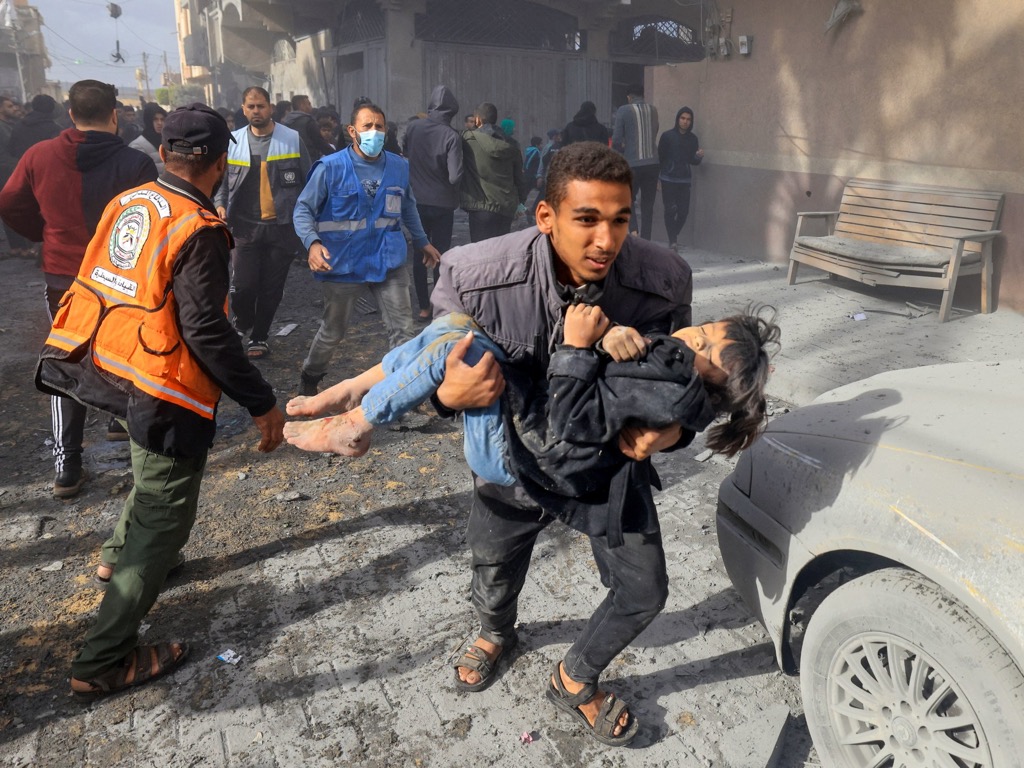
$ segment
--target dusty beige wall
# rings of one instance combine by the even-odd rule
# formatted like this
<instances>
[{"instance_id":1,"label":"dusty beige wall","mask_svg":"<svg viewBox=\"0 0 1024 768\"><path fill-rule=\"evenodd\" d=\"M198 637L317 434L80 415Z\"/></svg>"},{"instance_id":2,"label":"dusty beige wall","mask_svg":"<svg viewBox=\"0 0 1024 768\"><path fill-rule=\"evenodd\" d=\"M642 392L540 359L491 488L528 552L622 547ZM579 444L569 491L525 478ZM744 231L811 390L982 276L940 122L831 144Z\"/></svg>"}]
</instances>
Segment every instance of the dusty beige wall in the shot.
<instances>
[{"instance_id":1,"label":"dusty beige wall","mask_svg":"<svg viewBox=\"0 0 1024 768\"><path fill-rule=\"evenodd\" d=\"M283 99L290 99L292 95L299 94L309 95L314 106L322 106L327 103L328 95L324 87L324 73L321 67L321 53L331 47L330 33L325 30L314 35L296 40L295 45L296 57L288 61L274 62L271 66L270 90L273 98L280 92Z\"/></svg>"},{"instance_id":2,"label":"dusty beige wall","mask_svg":"<svg viewBox=\"0 0 1024 768\"><path fill-rule=\"evenodd\" d=\"M730 36L753 35L752 54L656 68L648 73L654 101L667 125L678 107L686 103L696 111L695 127L707 156L697 173L691 219L682 237L696 245L785 262L798 210L828 210L836 207L845 179L855 176L897 181L998 190L1008 194L1001 224L1004 234L996 243L1001 305L1024 310L1024 106L1020 83L1024 65L1024 4L1019 0L862 0L863 10L827 34L822 30L833 3L816 0L734 0Z\"/></svg>"}]
</instances>

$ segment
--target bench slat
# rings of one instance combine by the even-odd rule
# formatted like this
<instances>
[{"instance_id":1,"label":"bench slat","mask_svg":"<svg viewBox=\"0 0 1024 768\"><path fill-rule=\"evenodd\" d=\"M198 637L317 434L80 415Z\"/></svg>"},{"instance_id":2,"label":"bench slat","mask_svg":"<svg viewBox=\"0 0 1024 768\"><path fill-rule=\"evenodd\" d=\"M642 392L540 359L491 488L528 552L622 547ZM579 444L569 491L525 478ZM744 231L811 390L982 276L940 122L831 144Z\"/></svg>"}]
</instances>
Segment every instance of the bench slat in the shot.
<instances>
[{"instance_id":1,"label":"bench slat","mask_svg":"<svg viewBox=\"0 0 1024 768\"><path fill-rule=\"evenodd\" d=\"M939 224L923 224L915 222L889 221L878 218L849 216L839 220L835 229L837 234L842 232L854 234L859 233L884 237L895 240L915 244L937 245L933 242L926 242L921 238L942 239L941 247L953 247L957 239L969 233L947 222L943 225ZM979 243L967 242L966 247L976 246L981 247ZM974 230L979 232L988 230Z\"/></svg>"},{"instance_id":2,"label":"bench slat","mask_svg":"<svg viewBox=\"0 0 1024 768\"><path fill-rule=\"evenodd\" d=\"M842 222L835 228L835 235L858 238L873 242L890 243L902 245L916 245L941 249L951 248L955 239L940 233L936 234L924 232L912 232L893 228L889 229L873 226L864 226L853 223ZM981 250L982 243L965 243L965 252L976 252Z\"/></svg>"},{"instance_id":3,"label":"bench slat","mask_svg":"<svg viewBox=\"0 0 1024 768\"><path fill-rule=\"evenodd\" d=\"M952 220L965 222L965 228L971 229L977 225L977 231L988 231L995 219L994 212L974 209L906 203L891 206L869 205L862 199L844 199L839 209L841 214L850 213L902 220Z\"/></svg>"},{"instance_id":4,"label":"bench slat","mask_svg":"<svg viewBox=\"0 0 1024 768\"><path fill-rule=\"evenodd\" d=\"M907 185L889 185L878 183L861 182L851 179L844 190L844 194L856 194L867 198L886 199L905 199L940 205L952 204L973 207L999 206L1003 198L1003 194L979 190L973 190Z\"/></svg>"}]
</instances>

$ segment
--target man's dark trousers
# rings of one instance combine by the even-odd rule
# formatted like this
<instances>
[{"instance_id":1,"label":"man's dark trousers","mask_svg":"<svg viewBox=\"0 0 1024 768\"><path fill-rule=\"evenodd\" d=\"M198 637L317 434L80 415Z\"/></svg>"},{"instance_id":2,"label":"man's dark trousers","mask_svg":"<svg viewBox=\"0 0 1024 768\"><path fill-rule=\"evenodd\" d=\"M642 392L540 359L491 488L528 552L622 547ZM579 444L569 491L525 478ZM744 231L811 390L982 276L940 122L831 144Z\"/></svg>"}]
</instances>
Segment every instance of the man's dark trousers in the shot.
<instances>
[{"instance_id":1,"label":"man's dark trousers","mask_svg":"<svg viewBox=\"0 0 1024 768\"><path fill-rule=\"evenodd\" d=\"M683 183L669 182L662 180L661 189L664 208L664 217L667 236L670 245L677 245L678 237L686 222L690 205L691 191L691 183Z\"/></svg>"},{"instance_id":2,"label":"man's dark trousers","mask_svg":"<svg viewBox=\"0 0 1024 768\"><path fill-rule=\"evenodd\" d=\"M473 243L510 233L513 219L494 212L473 210L468 212L470 239Z\"/></svg>"},{"instance_id":3,"label":"man's dark trousers","mask_svg":"<svg viewBox=\"0 0 1024 768\"><path fill-rule=\"evenodd\" d=\"M451 248L454 217L454 209L417 203L417 208L423 228L431 244L442 254ZM420 310L430 310L429 292L427 284L427 268L423 263L421 256L414 255L412 260L414 284ZM436 285L439 274L439 267L434 267L433 272L433 278Z\"/></svg>"},{"instance_id":4,"label":"man's dark trousers","mask_svg":"<svg viewBox=\"0 0 1024 768\"><path fill-rule=\"evenodd\" d=\"M53 450L55 470L58 474L68 468L82 466L82 458L84 430L88 407L69 397L51 396L51 417L54 446ZM49 318L52 323L65 293L73 284L75 276L50 274L46 273L45 278L46 287L45 293Z\"/></svg>"},{"instance_id":5,"label":"man's dark trousers","mask_svg":"<svg viewBox=\"0 0 1024 768\"><path fill-rule=\"evenodd\" d=\"M473 503L467 529L467 539L472 555L472 601L481 624L481 638L500 645L507 644L514 632L519 595L524 585L534 545L539 534L554 519L528 499L520 486L502 486L486 483L477 478ZM668 578L661 536L659 532L649 534L625 533L623 546L609 548L605 536L590 536L592 550L603 584L610 590L564 658L564 670L575 682L596 682L612 660L642 632L664 607L668 593Z\"/></svg>"},{"instance_id":6,"label":"man's dark trousers","mask_svg":"<svg viewBox=\"0 0 1024 768\"><path fill-rule=\"evenodd\" d=\"M295 254L298 241L291 226L270 222L239 226L235 234L235 246L231 256L232 275L230 293L230 308L235 327L240 331L250 331L251 341L267 341L270 327L282 298L288 271Z\"/></svg>"},{"instance_id":7,"label":"man's dark trousers","mask_svg":"<svg viewBox=\"0 0 1024 768\"><path fill-rule=\"evenodd\" d=\"M633 176L632 195L633 221L630 228L633 231L639 231L640 237L646 240L650 240L654 213L659 171L659 165L655 164L631 167ZM636 199L638 194L640 195L640 210L637 209ZM639 212L639 228L635 223Z\"/></svg>"}]
</instances>

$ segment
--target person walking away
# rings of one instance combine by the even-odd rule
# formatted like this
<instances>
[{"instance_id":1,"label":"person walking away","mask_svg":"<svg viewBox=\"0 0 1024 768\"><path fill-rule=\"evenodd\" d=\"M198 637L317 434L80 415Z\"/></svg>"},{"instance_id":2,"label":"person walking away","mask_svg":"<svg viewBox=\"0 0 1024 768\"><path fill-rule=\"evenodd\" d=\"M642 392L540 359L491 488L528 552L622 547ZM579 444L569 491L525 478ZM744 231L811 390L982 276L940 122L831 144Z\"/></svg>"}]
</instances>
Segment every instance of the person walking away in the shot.
<instances>
[{"instance_id":1,"label":"person walking away","mask_svg":"<svg viewBox=\"0 0 1024 768\"><path fill-rule=\"evenodd\" d=\"M107 205L41 355L36 380L41 390L69 395L126 420L131 437L133 486L113 535L103 546L102 559L109 571L109 583L91 628L71 666L71 690L77 697L96 698L138 685L172 671L186 659L190 648L184 642L138 645L139 624L150 610L194 524L207 456L216 431L215 415L222 391L248 410L260 433L258 451L271 452L283 441L283 420L271 387L247 358L225 312L229 283L230 234L209 200L227 165L227 148L232 137L223 118L207 105L195 104L172 111L164 123L161 153L166 168L160 179L125 192Z\"/></svg>"},{"instance_id":2,"label":"person walking away","mask_svg":"<svg viewBox=\"0 0 1024 768\"><path fill-rule=\"evenodd\" d=\"M392 348L414 336L407 266L407 245L402 230L403 223L428 269L436 265L440 257L422 227L409 179L409 161L384 149L386 118L381 107L361 101L354 107L348 131L352 145L316 162L295 207L294 228L306 249L309 267L322 289L324 305L321 323L301 368L299 395L313 396L346 332L354 303L367 285L381 310Z\"/></svg>"},{"instance_id":3,"label":"person walking away","mask_svg":"<svg viewBox=\"0 0 1024 768\"><path fill-rule=\"evenodd\" d=\"M527 203L530 195L535 190L540 197L540 188L542 180L542 162L541 147L543 140L538 136L533 136L525 151L524 156L523 174L524 186L527 190ZM535 205L527 205L527 211L528 223L532 226L535 222L533 212Z\"/></svg>"},{"instance_id":4,"label":"person walking away","mask_svg":"<svg viewBox=\"0 0 1024 768\"><path fill-rule=\"evenodd\" d=\"M242 103L249 124L232 132L234 140L228 151L228 173L215 198L218 214L228 222L235 240L232 261L230 307L235 328L241 336L249 335L247 354L255 360L270 354L268 339L271 325L282 298L288 270L298 248L292 225L293 210L310 167L307 149L296 131L272 120L269 94L262 87L252 86L243 91Z\"/></svg>"},{"instance_id":5,"label":"person walking away","mask_svg":"<svg viewBox=\"0 0 1024 768\"><path fill-rule=\"evenodd\" d=\"M584 101L579 110L573 118L565 127L561 133L562 146L566 146L576 142L593 141L607 145L609 138L608 129L596 119L596 105L590 101Z\"/></svg>"},{"instance_id":6,"label":"person walking away","mask_svg":"<svg viewBox=\"0 0 1024 768\"><path fill-rule=\"evenodd\" d=\"M538 193L534 201L531 215L535 220L537 208L546 195L546 178L548 170L554 157L561 145L561 133L559 129L550 129L547 133L547 140L541 150L541 165L538 179L536 183Z\"/></svg>"},{"instance_id":7,"label":"person walking away","mask_svg":"<svg viewBox=\"0 0 1024 768\"><path fill-rule=\"evenodd\" d=\"M22 118L12 129L10 143L10 152L19 159L32 145L55 137L62 131L55 119L57 108L57 102L51 97L45 94L34 96L30 103L31 111Z\"/></svg>"},{"instance_id":8,"label":"person walking away","mask_svg":"<svg viewBox=\"0 0 1024 768\"><path fill-rule=\"evenodd\" d=\"M161 142L161 134L163 123L167 113L160 105L154 102L147 102L143 108L142 115L143 125L141 134L128 145L132 148L145 153L152 159L157 169L158 174L163 172L163 163L159 155L159 149Z\"/></svg>"},{"instance_id":9,"label":"person walking away","mask_svg":"<svg viewBox=\"0 0 1024 768\"><path fill-rule=\"evenodd\" d=\"M306 95L297 95L291 99L292 111L288 112L282 123L298 132L309 153L310 161L314 162L324 155L331 154L334 150L330 143L324 140L317 120L314 116L314 112L310 98Z\"/></svg>"},{"instance_id":10,"label":"person walking away","mask_svg":"<svg viewBox=\"0 0 1024 768\"><path fill-rule=\"evenodd\" d=\"M627 94L627 104L619 107L614 116L612 147L626 156L633 174L633 196L632 203L634 213L632 231L644 239L650 240L653 221L654 206L659 172L657 151L658 115L656 108L643 100L643 85L636 84L629 87ZM636 206L637 195L641 196L639 212Z\"/></svg>"},{"instance_id":11,"label":"person walking away","mask_svg":"<svg viewBox=\"0 0 1024 768\"><path fill-rule=\"evenodd\" d=\"M692 181L691 166L700 165L705 152L700 148L698 137L692 132L693 111L685 105L677 112L674 126L662 134L658 144L659 171L666 229L669 247L676 249L679 235L687 220L690 204Z\"/></svg>"},{"instance_id":12,"label":"person walking away","mask_svg":"<svg viewBox=\"0 0 1024 768\"><path fill-rule=\"evenodd\" d=\"M71 287L106 203L125 190L158 178L154 163L144 154L128 147L117 135L116 88L92 79L73 83L69 92L70 111L75 127L64 130L57 137L37 143L27 150L0 194L0 215L6 224L32 242L42 242L42 266L45 282L45 298L51 323L56 315L66 291ZM86 407L74 399L54 395L51 401L55 475L52 494L62 500L78 495L86 479L82 460ZM124 430L112 419L107 432L109 439L125 439Z\"/></svg>"},{"instance_id":13,"label":"person walking away","mask_svg":"<svg viewBox=\"0 0 1024 768\"><path fill-rule=\"evenodd\" d=\"M442 254L451 247L455 210L459 205L459 188L463 175L463 145L461 135L450 124L459 111L459 105L455 96L446 85L438 85L432 90L425 118L410 121L405 134L405 156L409 163L410 183L423 229L432 245ZM418 302L418 316L423 320L431 317L427 278L427 269L422 260L413 258L414 285ZM438 269L436 264L433 269L433 284L437 283Z\"/></svg>"},{"instance_id":14,"label":"person walking away","mask_svg":"<svg viewBox=\"0 0 1024 768\"><path fill-rule=\"evenodd\" d=\"M20 119L19 115L20 109L18 104L11 98L7 96L0 96L0 190L4 186L12 174L19 158L11 152L11 143L12 131ZM15 258L23 258L32 257L34 253L31 243L24 238L8 225L4 224L5 236L8 248L8 253Z\"/></svg>"},{"instance_id":15,"label":"person walking away","mask_svg":"<svg viewBox=\"0 0 1024 768\"><path fill-rule=\"evenodd\" d=\"M497 123L497 107L485 101L475 110L475 129L463 132L464 173L461 188L461 207L468 212L471 243L509 233L519 206L525 202L521 153L507 141Z\"/></svg>"}]
</instances>

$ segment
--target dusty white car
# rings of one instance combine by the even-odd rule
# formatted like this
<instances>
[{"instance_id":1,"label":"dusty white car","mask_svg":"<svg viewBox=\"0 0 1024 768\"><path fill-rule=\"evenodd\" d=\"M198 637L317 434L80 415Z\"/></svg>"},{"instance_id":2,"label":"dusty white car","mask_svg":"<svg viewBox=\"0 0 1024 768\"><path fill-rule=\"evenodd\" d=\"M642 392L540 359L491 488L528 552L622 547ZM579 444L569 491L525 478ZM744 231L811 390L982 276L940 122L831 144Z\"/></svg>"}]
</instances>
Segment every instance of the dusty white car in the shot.
<instances>
[{"instance_id":1,"label":"dusty white car","mask_svg":"<svg viewBox=\"0 0 1024 768\"><path fill-rule=\"evenodd\" d=\"M888 372L826 393L807 406L776 419L721 485L716 528L725 565L734 585L772 637L781 668L799 673L807 723L823 766L885 767L1012 768L1024 762L1024 361L943 365Z\"/></svg>"}]
</instances>

